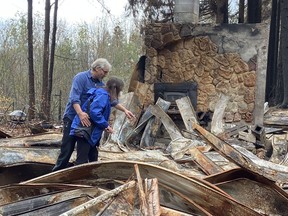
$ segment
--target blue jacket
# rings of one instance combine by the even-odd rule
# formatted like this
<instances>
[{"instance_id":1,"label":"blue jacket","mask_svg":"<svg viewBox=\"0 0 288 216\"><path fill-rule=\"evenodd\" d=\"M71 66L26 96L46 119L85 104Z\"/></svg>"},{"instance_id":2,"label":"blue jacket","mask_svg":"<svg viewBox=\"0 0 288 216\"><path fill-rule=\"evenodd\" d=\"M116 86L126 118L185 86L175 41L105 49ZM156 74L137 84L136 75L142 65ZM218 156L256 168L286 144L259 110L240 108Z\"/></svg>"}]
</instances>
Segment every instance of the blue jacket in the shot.
<instances>
[{"instance_id":1,"label":"blue jacket","mask_svg":"<svg viewBox=\"0 0 288 216\"><path fill-rule=\"evenodd\" d=\"M81 107L89 97L88 93L89 89L97 87L101 87L104 86L104 82L97 80L93 80L91 74L91 70L86 70L88 71L81 72L75 75L73 79L72 86L71 88L69 97L64 114L64 118L67 117L72 121L75 115L76 115L76 111L74 109L73 104L78 103Z\"/></svg>"},{"instance_id":2,"label":"blue jacket","mask_svg":"<svg viewBox=\"0 0 288 216\"><path fill-rule=\"evenodd\" d=\"M90 115L90 120L95 126L91 135L90 140L88 140L89 144L93 146L98 145L99 145L99 141L100 141L103 130L109 126L108 122L111 110L111 106L110 97L109 93L103 88L92 88L87 92L90 96L86 102L82 105L82 109L85 113L87 111L87 107L88 101L91 97L95 97L94 98L90 105L90 110L89 117ZM75 134L75 130L79 124L82 124L78 115L76 115L73 120L71 127L70 135L74 135Z\"/></svg>"}]
</instances>

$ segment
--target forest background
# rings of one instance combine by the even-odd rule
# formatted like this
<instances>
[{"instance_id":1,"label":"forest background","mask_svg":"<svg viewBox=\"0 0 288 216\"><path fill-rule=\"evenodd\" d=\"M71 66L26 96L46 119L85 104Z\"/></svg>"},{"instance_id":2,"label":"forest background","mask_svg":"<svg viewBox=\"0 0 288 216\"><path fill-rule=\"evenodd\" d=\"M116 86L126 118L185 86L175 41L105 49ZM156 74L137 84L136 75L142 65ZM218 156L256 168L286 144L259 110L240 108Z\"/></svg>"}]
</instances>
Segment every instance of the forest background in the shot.
<instances>
[{"instance_id":1,"label":"forest background","mask_svg":"<svg viewBox=\"0 0 288 216\"><path fill-rule=\"evenodd\" d=\"M53 86L51 96L51 113L50 120L60 120L68 98L73 76L80 71L88 70L91 63L96 59L100 57L107 58L112 65L112 70L108 76L115 75L122 78L126 84L126 87L133 69L139 58L142 53L142 45L143 41L139 30L139 26L136 21L123 16L116 17L112 15L107 7L104 4L99 6L95 13L101 13L101 16L97 16L90 22L82 21L72 23L63 19L57 20L57 27L53 79ZM23 110L27 112L29 108L29 74L27 37L28 33L27 26L27 11L16 13L14 18L2 18L0 21L0 85L0 112L4 113L8 113L13 110ZM49 84L43 82L42 78L43 68L44 36L45 20L44 13L33 13L33 57L35 88L35 118L39 118L38 114L41 113L42 95L42 87ZM51 4L53 9L54 0ZM43 12L45 11L44 4L43 5Z\"/></svg>"}]
</instances>

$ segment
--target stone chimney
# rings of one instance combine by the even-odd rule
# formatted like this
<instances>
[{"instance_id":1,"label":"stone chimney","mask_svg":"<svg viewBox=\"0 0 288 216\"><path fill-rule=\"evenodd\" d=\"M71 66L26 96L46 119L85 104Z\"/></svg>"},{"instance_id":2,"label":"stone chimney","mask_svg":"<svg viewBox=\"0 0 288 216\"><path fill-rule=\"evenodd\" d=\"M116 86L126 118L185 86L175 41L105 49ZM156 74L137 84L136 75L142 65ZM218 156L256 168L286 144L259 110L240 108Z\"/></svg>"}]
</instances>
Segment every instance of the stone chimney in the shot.
<instances>
[{"instance_id":1,"label":"stone chimney","mask_svg":"<svg viewBox=\"0 0 288 216\"><path fill-rule=\"evenodd\" d=\"M199 0L175 0L174 16L175 22L180 23L191 23L195 24L198 23L199 17Z\"/></svg>"}]
</instances>

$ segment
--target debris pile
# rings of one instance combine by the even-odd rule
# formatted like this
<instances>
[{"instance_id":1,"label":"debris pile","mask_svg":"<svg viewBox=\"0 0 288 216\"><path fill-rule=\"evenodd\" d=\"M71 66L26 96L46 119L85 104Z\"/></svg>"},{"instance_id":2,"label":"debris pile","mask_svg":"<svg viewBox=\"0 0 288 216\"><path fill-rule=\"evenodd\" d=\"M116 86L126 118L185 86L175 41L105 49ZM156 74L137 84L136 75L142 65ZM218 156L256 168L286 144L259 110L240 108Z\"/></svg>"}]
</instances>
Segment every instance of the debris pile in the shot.
<instances>
[{"instance_id":1,"label":"debris pile","mask_svg":"<svg viewBox=\"0 0 288 216\"><path fill-rule=\"evenodd\" d=\"M0 139L0 163L3 170L0 174L2 180L0 191L3 197L0 204L0 214L7 215L20 214L39 215L44 212L50 215L115 215L119 214L134 215L286 215L288 211L288 195L286 191L288 181L287 152L287 142L285 128L270 128L259 125L233 125L228 128L222 121L226 98L221 99L217 117L213 116L210 127L203 127L188 97L178 98L176 102L183 125L181 129L174 119L168 114L170 102L159 98L155 104L148 106L143 114L143 106L145 97L141 97L136 92L124 95L122 103L136 115L136 120L132 122L126 119L125 114L117 111L114 113L113 126L115 132L107 137L103 136L99 151L100 161L81 165L50 173L49 169L53 166L58 155L61 142L61 134L52 134L46 133L28 137ZM30 174L27 170L33 170Z\"/></svg>"}]
</instances>

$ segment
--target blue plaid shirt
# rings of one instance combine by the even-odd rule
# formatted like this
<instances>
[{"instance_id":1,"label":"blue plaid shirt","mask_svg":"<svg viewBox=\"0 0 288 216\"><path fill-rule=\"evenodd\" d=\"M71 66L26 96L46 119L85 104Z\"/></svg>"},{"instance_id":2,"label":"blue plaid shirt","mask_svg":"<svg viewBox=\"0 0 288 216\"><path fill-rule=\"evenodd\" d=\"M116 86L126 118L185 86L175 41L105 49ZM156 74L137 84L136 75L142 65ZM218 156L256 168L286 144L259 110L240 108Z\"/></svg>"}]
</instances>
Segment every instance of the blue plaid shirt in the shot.
<instances>
[{"instance_id":1,"label":"blue plaid shirt","mask_svg":"<svg viewBox=\"0 0 288 216\"><path fill-rule=\"evenodd\" d=\"M99 87L103 87L104 85L105 84L101 81L92 79L91 70L86 70L88 71L81 72L75 75L73 79L72 86L70 92L69 98L66 107L63 118L67 117L72 121L76 114L76 112L74 109L73 104L79 104L80 106L84 104L84 103L88 98L89 96L88 91L92 88Z\"/></svg>"}]
</instances>

